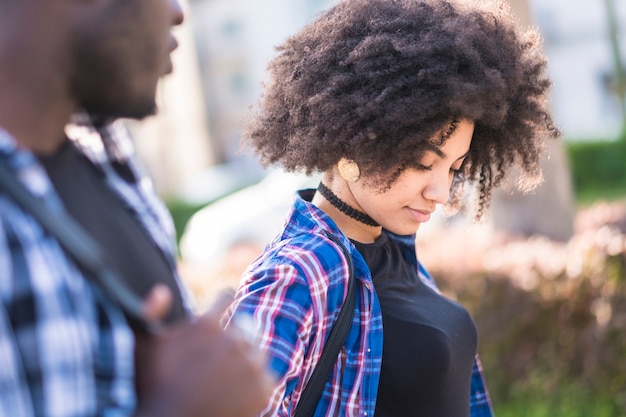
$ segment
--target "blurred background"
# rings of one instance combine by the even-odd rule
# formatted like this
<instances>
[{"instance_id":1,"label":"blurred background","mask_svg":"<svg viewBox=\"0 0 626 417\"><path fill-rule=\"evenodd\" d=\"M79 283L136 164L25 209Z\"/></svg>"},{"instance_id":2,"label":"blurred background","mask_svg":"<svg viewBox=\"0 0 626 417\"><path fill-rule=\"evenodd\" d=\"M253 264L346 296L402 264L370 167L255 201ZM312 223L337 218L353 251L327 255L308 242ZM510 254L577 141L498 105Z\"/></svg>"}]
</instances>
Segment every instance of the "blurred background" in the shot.
<instances>
[{"instance_id":1,"label":"blurred background","mask_svg":"<svg viewBox=\"0 0 626 417\"><path fill-rule=\"evenodd\" d=\"M549 146L543 162L545 182L529 196L505 190L496 193L489 216L478 224L461 216L437 217L420 230L417 243L420 260L429 268L446 294L470 308L480 332L479 348L497 416L625 417L626 411L626 84L624 67L626 52L626 1L620 0L508 0L522 25L538 27L554 84L550 104L563 138ZM142 122L128 122L140 154L175 219L182 275L201 311L221 288L236 288L241 273L282 224L296 189L316 186L318 179L261 168L250 151L240 148L240 138L250 112L259 99L267 62L274 56L274 47L336 0L186 0L187 20L177 31L180 46L174 56L175 72L159 85L160 114Z\"/></svg>"}]
</instances>

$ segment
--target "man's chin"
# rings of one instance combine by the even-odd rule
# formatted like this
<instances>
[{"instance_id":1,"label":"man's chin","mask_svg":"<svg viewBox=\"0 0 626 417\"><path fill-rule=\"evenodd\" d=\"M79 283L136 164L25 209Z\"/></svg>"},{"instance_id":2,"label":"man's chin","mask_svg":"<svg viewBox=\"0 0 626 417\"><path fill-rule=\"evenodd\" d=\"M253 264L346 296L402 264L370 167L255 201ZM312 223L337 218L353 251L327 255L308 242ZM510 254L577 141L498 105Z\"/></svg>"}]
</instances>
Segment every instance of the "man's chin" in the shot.
<instances>
[{"instance_id":1,"label":"man's chin","mask_svg":"<svg viewBox=\"0 0 626 417\"><path fill-rule=\"evenodd\" d=\"M105 107L95 106L84 106L85 111L90 115L94 124L104 124L109 121L122 118L127 119L141 120L154 115L157 113L157 103L153 100L149 103L147 102L142 105L132 106Z\"/></svg>"}]
</instances>

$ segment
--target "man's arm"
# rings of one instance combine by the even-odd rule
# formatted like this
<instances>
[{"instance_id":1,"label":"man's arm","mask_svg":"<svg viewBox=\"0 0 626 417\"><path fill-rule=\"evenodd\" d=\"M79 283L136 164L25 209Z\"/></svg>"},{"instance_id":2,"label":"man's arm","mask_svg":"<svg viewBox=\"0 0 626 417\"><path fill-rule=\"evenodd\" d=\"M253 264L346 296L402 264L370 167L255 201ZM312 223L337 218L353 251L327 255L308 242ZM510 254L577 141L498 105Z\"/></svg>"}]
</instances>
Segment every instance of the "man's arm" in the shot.
<instances>
[{"instance_id":1,"label":"man's arm","mask_svg":"<svg viewBox=\"0 0 626 417\"><path fill-rule=\"evenodd\" d=\"M262 410L274 385L274 381L269 372L265 358L257 348L249 344L236 328L223 330L217 320L230 301L230 296L221 299L204 315L195 321L178 324L155 335L142 334L137 336L136 361L139 406L135 417L222 417L249 417ZM163 288L156 287L146 301L145 313L148 318L153 318L167 310L168 295L163 293Z\"/></svg>"}]
</instances>

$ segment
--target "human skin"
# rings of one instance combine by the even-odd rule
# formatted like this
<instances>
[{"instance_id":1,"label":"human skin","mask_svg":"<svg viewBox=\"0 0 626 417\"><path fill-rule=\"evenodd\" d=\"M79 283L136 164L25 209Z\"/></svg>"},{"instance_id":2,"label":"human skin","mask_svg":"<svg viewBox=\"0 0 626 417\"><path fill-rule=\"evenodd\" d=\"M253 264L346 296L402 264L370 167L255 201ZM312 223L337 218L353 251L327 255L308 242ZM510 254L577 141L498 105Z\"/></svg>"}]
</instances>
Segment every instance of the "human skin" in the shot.
<instances>
[{"instance_id":1,"label":"human skin","mask_svg":"<svg viewBox=\"0 0 626 417\"><path fill-rule=\"evenodd\" d=\"M137 386L139 406L135 417L195 417L218 416L248 417L257 413L266 405L268 396L275 382L267 370L266 357L246 340L235 326L224 331L218 321L222 313L232 300L232 294L223 293L207 312L192 323L173 326L157 334L138 334L136 352ZM166 286L157 286L147 298L144 307L145 318L160 319L168 310L171 299Z\"/></svg>"},{"instance_id":2,"label":"human skin","mask_svg":"<svg viewBox=\"0 0 626 417\"><path fill-rule=\"evenodd\" d=\"M20 147L41 155L53 153L66 141L64 129L74 112L87 109L102 120L124 117L140 119L156 111L155 96L158 80L172 69L169 54L177 46L170 29L184 21L182 11L176 0L108 0L84 1L48 0L0 0L0 125L14 137ZM136 356L139 360L136 367L138 399L137 416L201 417L208 416L248 417L264 408L273 382L267 371L265 359L236 329L223 330L217 321L229 300L218 305L201 317L174 325L154 334L138 334ZM171 294L161 286L157 286L145 301L144 313L147 320L157 320L165 316L171 305Z\"/></svg>"},{"instance_id":3,"label":"human skin","mask_svg":"<svg viewBox=\"0 0 626 417\"><path fill-rule=\"evenodd\" d=\"M73 64L76 76L72 82L70 94L80 98L84 108L91 114L102 115L106 117L121 117L142 118L156 112L155 93L157 84L160 78L173 70L169 54L176 48L177 43L170 30L174 26L181 24L183 20L183 14L177 0L110 0L95 8L79 25L80 37L76 39Z\"/></svg>"},{"instance_id":4,"label":"human skin","mask_svg":"<svg viewBox=\"0 0 626 417\"><path fill-rule=\"evenodd\" d=\"M469 151L475 123L463 118L454 131L441 146L427 150L421 158L415 162L415 166L406 168L389 188L381 192L380 188L363 178L351 183L342 178L336 166L325 174L323 181L339 198L349 205L373 218L380 226L369 226L354 220L337 209L317 192L312 202L326 212L338 225L347 236L363 243L372 243L381 233L383 228L400 235L407 235L415 233L421 224L429 220L430 216L437 206L445 204L450 197L450 190L455 172L460 169Z\"/></svg>"},{"instance_id":5,"label":"human skin","mask_svg":"<svg viewBox=\"0 0 626 417\"><path fill-rule=\"evenodd\" d=\"M155 95L158 80L173 68L169 55L177 44L170 30L184 21L182 11L176 0L110 0L68 3L58 0L39 2L32 0L1 0L0 5L0 55L4 64L0 75L0 124L15 137L22 146L41 154L53 153L64 140L64 127L77 109L84 109L103 119L122 117L139 119L156 112Z\"/></svg>"}]
</instances>

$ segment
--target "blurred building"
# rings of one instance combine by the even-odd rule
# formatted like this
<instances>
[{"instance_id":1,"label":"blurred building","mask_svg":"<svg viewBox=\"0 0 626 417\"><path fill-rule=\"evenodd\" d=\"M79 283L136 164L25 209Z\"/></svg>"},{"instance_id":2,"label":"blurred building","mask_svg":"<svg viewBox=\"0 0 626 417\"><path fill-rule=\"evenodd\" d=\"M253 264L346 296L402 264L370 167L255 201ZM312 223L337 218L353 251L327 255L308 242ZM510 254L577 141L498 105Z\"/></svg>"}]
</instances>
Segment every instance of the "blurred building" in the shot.
<instances>
[{"instance_id":1,"label":"blurred building","mask_svg":"<svg viewBox=\"0 0 626 417\"><path fill-rule=\"evenodd\" d=\"M609 19L605 0L590 1L586 0L529 0L533 19L544 38L544 48L549 60L550 69L554 82L552 97L554 115L567 140L588 139L611 139L620 134L622 127L622 117L619 99L615 92L615 65L609 39ZM622 57L626 57L626 5L624 1L614 1L617 21L619 25Z\"/></svg>"},{"instance_id":2,"label":"blurred building","mask_svg":"<svg viewBox=\"0 0 626 417\"><path fill-rule=\"evenodd\" d=\"M247 118L250 114L250 107L258 102L261 92L261 82L265 76L267 63L275 54L274 47L280 43L310 20L317 12L330 6L335 0L192 0L190 18L193 25L201 75L204 83L204 92L211 129L215 154L223 162L231 162L247 157L240 152L239 140Z\"/></svg>"},{"instance_id":3,"label":"blurred building","mask_svg":"<svg viewBox=\"0 0 626 417\"><path fill-rule=\"evenodd\" d=\"M190 0L190 19L194 33L214 152L219 161L228 162L247 157L240 153L239 139L252 105L258 101L267 63L274 54L274 47L313 18L316 13L334 4L336 0ZM621 131L622 123L619 101L614 92L615 68L609 40L608 19L605 1L569 0L528 0L533 20L544 37L544 45L554 83L552 96L555 118L567 139L613 138ZM626 4L622 1L615 1L618 22L623 29L624 56L626 54Z\"/></svg>"},{"instance_id":4,"label":"blurred building","mask_svg":"<svg viewBox=\"0 0 626 417\"><path fill-rule=\"evenodd\" d=\"M255 158L240 148L241 133L251 112L250 107L257 103L261 93L261 83L266 75L266 65L275 54L275 46L337 0L184 0L188 18L182 28L177 29L181 46L175 54L175 72L163 85L163 110L158 117L136 128L139 147L161 193L169 197L205 201L258 180L264 175ZM536 23L544 38L544 47L553 79L552 106L556 121L568 140L617 137L622 127L620 103L615 92L615 66L610 45L606 1L566 0L527 0L531 11L531 20ZM622 44L626 46L626 4L614 0L618 24L623 27Z\"/></svg>"}]
</instances>

